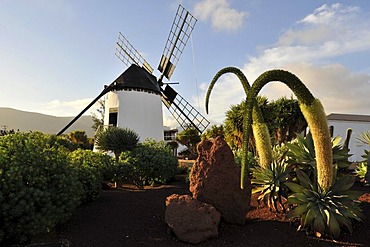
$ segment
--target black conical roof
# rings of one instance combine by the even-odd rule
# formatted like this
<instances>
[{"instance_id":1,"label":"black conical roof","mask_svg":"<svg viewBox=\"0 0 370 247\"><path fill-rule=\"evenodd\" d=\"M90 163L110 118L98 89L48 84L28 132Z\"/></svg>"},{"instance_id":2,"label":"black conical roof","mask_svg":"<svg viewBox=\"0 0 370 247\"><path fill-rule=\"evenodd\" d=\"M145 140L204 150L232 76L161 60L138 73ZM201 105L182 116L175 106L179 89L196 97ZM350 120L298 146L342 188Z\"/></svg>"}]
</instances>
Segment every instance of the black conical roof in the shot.
<instances>
[{"instance_id":1,"label":"black conical roof","mask_svg":"<svg viewBox=\"0 0 370 247\"><path fill-rule=\"evenodd\" d=\"M160 88L158 83L156 77L148 72L144 69L134 64L132 64L129 68L120 75L115 81L114 90L130 90L147 91L153 93L160 94Z\"/></svg>"}]
</instances>

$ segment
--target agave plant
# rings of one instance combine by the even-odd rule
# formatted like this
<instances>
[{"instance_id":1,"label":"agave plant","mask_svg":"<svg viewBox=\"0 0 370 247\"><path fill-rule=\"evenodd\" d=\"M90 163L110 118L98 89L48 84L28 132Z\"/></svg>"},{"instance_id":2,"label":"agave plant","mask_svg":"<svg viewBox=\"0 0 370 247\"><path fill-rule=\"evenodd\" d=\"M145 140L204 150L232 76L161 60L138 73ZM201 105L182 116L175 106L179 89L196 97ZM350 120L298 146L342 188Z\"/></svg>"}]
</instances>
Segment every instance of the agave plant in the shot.
<instances>
[{"instance_id":1,"label":"agave plant","mask_svg":"<svg viewBox=\"0 0 370 247\"><path fill-rule=\"evenodd\" d=\"M338 169L343 169L341 170L347 169L350 165L351 163L348 158L352 156L352 154L349 154L349 150L348 146L349 142L349 138L347 134L347 137L343 143L342 142L342 137L338 136L332 138L333 161L333 163L334 163L338 165ZM349 132L352 133L352 130ZM348 132L350 129L346 131Z\"/></svg>"},{"instance_id":2,"label":"agave plant","mask_svg":"<svg viewBox=\"0 0 370 247\"><path fill-rule=\"evenodd\" d=\"M369 166L369 164L370 150L365 150L365 154L362 156L364 159L364 161L359 164L356 168L354 172L359 178L364 180L364 185L366 186L370 186L370 172L368 168Z\"/></svg>"},{"instance_id":3,"label":"agave plant","mask_svg":"<svg viewBox=\"0 0 370 247\"><path fill-rule=\"evenodd\" d=\"M127 128L114 127L110 127L103 131L97 134L95 142L97 146L100 150L107 151L112 151L115 155L116 161L118 161L120 154L124 151L129 151L134 149L139 141L139 137L137 133Z\"/></svg>"},{"instance_id":4,"label":"agave plant","mask_svg":"<svg viewBox=\"0 0 370 247\"><path fill-rule=\"evenodd\" d=\"M358 138L356 138L360 145L366 146L370 146L370 131L364 131L364 132L360 134ZM367 164L370 151L370 150L364 150L365 154L362 156L364 159L363 161Z\"/></svg>"},{"instance_id":5,"label":"agave plant","mask_svg":"<svg viewBox=\"0 0 370 247\"><path fill-rule=\"evenodd\" d=\"M310 131L305 137L298 135L296 139L290 143L286 143L290 151L287 154L290 158L292 162L305 165L308 165L313 168L306 167L305 171L306 169L315 169L316 165L315 149L313 139ZM331 139L332 147L333 159L333 163L337 165L339 169L347 169L351 163L350 163L348 159L353 154L349 154L349 150L347 145L348 141L348 135L344 143L342 143L342 137L337 136Z\"/></svg>"},{"instance_id":6,"label":"agave plant","mask_svg":"<svg viewBox=\"0 0 370 247\"><path fill-rule=\"evenodd\" d=\"M361 179L365 179L365 178L367 171L367 163L363 162L359 163L354 171L355 175Z\"/></svg>"},{"instance_id":7,"label":"agave plant","mask_svg":"<svg viewBox=\"0 0 370 247\"><path fill-rule=\"evenodd\" d=\"M297 138L290 143L286 143L286 145L289 149L287 155L292 161L300 164L309 165L312 167L316 167L315 153L314 142L313 144L312 134L309 132L305 137L301 135L298 135Z\"/></svg>"},{"instance_id":8,"label":"agave plant","mask_svg":"<svg viewBox=\"0 0 370 247\"><path fill-rule=\"evenodd\" d=\"M365 131L359 135L360 136L356 138L359 143L370 146L370 131Z\"/></svg>"},{"instance_id":9,"label":"agave plant","mask_svg":"<svg viewBox=\"0 0 370 247\"><path fill-rule=\"evenodd\" d=\"M324 191L316 182L312 183L307 174L300 170L296 171L299 184L292 182L287 182L286 186L294 193L288 197L288 204L291 204L295 208L286 215L290 218L300 218L300 225L298 230L304 230L310 234L314 234L319 237L323 235L335 239L340 235L341 227L345 227L352 233L352 220L360 221L364 216L359 206L360 202L356 200L361 193L349 190L352 186L355 180L354 176L347 175L337 179L332 179L335 181L328 191Z\"/></svg>"},{"instance_id":10,"label":"agave plant","mask_svg":"<svg viewBox=\"0 0 370 247\"><path fill-rule=\"evenodd\" d=\"M266 168L259 166L251 169L254 178L251 181L252 187L253 185L252 192L253 194L258 193L260 194L258 198L259 202L263 201L265 205L266 205L271 209L279 212L279 205L284 213L286 210L284 206L283 198L287 199L288 193L288 189L285 184L289 179L289 174L292 170L292 165L287 163L283 160L279 161L274 161Z\"/></svg>"}]
</instances>

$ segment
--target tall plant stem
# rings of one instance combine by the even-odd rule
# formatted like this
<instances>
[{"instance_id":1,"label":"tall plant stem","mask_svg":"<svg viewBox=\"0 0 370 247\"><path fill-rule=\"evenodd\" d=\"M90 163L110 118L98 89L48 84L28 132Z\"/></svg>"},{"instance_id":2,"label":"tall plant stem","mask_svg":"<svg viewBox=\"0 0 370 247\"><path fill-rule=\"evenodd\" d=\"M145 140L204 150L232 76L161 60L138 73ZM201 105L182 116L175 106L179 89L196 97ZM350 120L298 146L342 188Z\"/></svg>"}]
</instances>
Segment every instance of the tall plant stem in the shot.
<instances>
[{"instance_id":1,"label":"tall plant stem","mask_svg":"<svg viewBox=\"0 0 370 247\"><path fill-rule=\"evenodd\" d=\"M265 72L258 77L250 89L247 97L246 108L251 109L254 104L254 100L264 85L273 81L279 81L287 85L291 89L298 99L301 110L308 124L314 142L317 167L317 183L324 191L328 191L332 184L333 180L333 171L332 158L331 141L324 108L319 100L314 98L311 93L298 77L291 73L283 70L271 70ZM252 111L249 110L246 114L243 126L245 135L243 141L243 146L248 147L248 140L251 133L252 115ZM243 188L248 174L246 160L242 160L241 188Z\"/></svg>"},{"instance_id":2,"label":"tall plant stem","mask_svg":"<svg viewBox=\"0 0 370 247\"><path fill-rule=\"evenodd\" d=\"M266 168L271 164L272 160L272 152L271 139L269 133L268 128L265 122L261 111L257 104L256 96L250 101L254 102L250 109L254 109L251 112L253 121L252 126L253 133L255 138L256 145L256 149L258 153L261 167ZM235 67L226 67L217 72L210 84L206 96L205 104L207 115L210 95L213 88L217 80L224 74L228 73L232 73L236 75L242 84L247 97L250 98L249 91L251 87L246 77L243 72L239 69ZM243 145L242 156L242 161L243 159L245 164L248 150L247 146ZM245 133L243 130L243 137L245 140ZM245 170L249 170L248 166ZM248 112L248 109L245 111Z\"/></svg>"}]
</instances>

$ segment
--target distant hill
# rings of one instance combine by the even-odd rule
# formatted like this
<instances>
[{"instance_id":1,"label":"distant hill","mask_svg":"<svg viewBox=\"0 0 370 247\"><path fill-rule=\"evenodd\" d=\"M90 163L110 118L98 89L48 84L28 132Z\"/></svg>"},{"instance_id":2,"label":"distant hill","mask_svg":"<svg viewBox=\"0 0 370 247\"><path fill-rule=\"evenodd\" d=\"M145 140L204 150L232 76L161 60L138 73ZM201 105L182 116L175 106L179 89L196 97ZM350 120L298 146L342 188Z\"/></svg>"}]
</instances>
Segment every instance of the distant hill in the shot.
<instances>
[{"instance_id":1,"label":"distant hill","mask_svg":"<svg viewBox=\"0 0 370 247\"><path fill-rule=\"evenodd\" d=\"M30 112L23 111L10 108L0 108L0 128L2 129L5 124L7 129L12 129L24 131L26 132L31 131L40 131L44 133L53 134L57 133L71 121L74 117L57 117L38 113ZM64 132L66 134L72 131L77 130L85 130L88 137L93 137L94 133L93 129L91 127L93 122L90 116L83 116L76 121L73 125Z\"/></svg>"}]
</instances>

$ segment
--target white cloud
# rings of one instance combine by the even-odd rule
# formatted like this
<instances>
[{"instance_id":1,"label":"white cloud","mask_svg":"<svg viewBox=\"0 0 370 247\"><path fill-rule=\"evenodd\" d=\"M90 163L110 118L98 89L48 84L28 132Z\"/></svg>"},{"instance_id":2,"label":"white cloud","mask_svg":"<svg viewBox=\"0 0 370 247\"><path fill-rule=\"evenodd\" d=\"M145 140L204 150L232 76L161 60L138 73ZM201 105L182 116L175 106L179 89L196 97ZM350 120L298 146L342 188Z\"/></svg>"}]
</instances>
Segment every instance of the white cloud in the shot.
<instances>
[{"instance_id":1,"label":"white cloud","mask_svg":"<svg viewBox=\"0 0 370 247\"><path fill-rule=\"evenodd\" d=\"M297 28L287 30L279 39L278 46L289 46L293 47L302 45L307 47L309 52L318 50L324 53L322 56L330 56L339 55L351 52L361 51L370 47L368 40L370 37L370 32L368 28L368 24L369 20L361 20L359 17L360 8L353 6L344 6L340 4L334 4L330 6L324 4L309 15L297 22L298 26Z\"/></svg>"},{"instance_id":2,"label":"white cloud","mask_svg":"<svg viewBox=\"0 0 370 247\"><path fill-rule=\"evenodd\" d=\"M179 125L173 117L169 112L167 108L163 105L162 108L163 106L163 125L167 127L174 128L180 128L178 127Z\"/></svg>"},{"instance_id":3,"label":"white cloud","mask_svg":"<svg viewBox=\"0 0 370 247\"><path fill-rule=\"evenodd\" d=\"M249 75L256 76L267 69L276 68L280 68L287 64L298 62L319 63L327 63L339 56L348 55L357 52L361 52L370 51L370 31L364 23L368 23L369 20L362 20L354 14L358 12L358 7L348 7L337 4L330 6L324 5L315 10L313 14L309 15L299 22L302 24L293 29L289 29L278 38L277 44L260 52L259 56L250 58L248 62L244 65L244 69ZM350 17L343 14L352 14ZM311 25L302 25L303 22ZM329 19L331 21L323 21ZM325 20L320 21L320 18Z\"/></svg>"},{"instance_id":4,"label":"white cloud","mask_svg":"<svg viewBox=\"0 0 370 247\"><path fill-rule=\"evenodd\" d=\"M313 24L334 24L338 24L349 19L350 18L359 11L359 8L355 6L343 6L343 5L339 3L334 3L336 4L329 5L325 4L316 9L315 9L313 13L308 15L299 22Z\"/></svg>"},{"instance_id":5,"label":"white cloud","mask_svg":"<svg viewBox=\"0 0 370 247\"><path fill-rule=\"evenodd\" d=\"M336 58L340 56L349 56L359 52L370 52L370 31L364 24L370 20L361 20L356 14L360 10L356 7L348 7L337 4L329 6L323 5L312 13L301 20L294 29L290 29L277 39L277 44L260 51L259 56L251 57L241 68L251 83L263 72L272 69L285 69L297 75L306 85L316 98L321 100L327 113L340 113L369 114L370 97L367 95L370 91L370 75L360 72L355 72L339 63ZM245 96L239 81L231 76L223 76L215 85L210 102L210 118L222 122L225 115L224 112L233 104L239 103ZM292 93L285 84L273 82L266 85L259 95L265 95L272 100L285 96L290 97ZM202 87L203 95L208 88Z\"/></svg>"},{"instance_id":6,"label":"white cloud","mask_svg":"<svg viewBox=\"0 0 370 247\"><path fill-rule=\"evenodd\" d=\"M85 107L92 102L93 98L88 98L86 99L80 99L71 101L67 101L53 100L42 105L40 103L39 105L33 107L37 109L32 111L34 111L49 115L56 116L75 116L79 114ZM92 107L85 112L84 115L90 115L92 111L93 112L96 112L96 110L99 106L99 103L95 103Z\"/></svg>"},{"instance_id":7,"label":"white cloud","mask_svg":"<svg viewBox=\"0 0 370 247\"><path fill-rule=\"evenodd\" d=\"M334 113L370 114L368 107L370 104L370 97L367 96L370 91L370 75L353 72L339 64L331 64L323 66L316 66L312 64L302 62L300 63L292 63L284 65L284 69L296 74L316 98L320 99L324 107L327 114ZM209 115L205 116L217 124L222 123L225 117L226 111L233 105L240 103L245 97L245 93L238 79L224 74L215 85L210 98L209 107ZM275 82L271 82L262 89L259 95L265 95L271 100L275 100L281 97L285 96L289 98L293 95L292 91L283 83ZM208 85L204 84L202 88L202 95L205 95Z\"/></svg>"},{"instance_id":8,"label":"white cloud","mask_svg":"<svg viewBox=\"0 0 370 247\"><path fill-rule=\"evenodd\" d=\"M297 63L286 65L287 69L299 76L315 97L321 100L327 113L346 113L369 114L370 97L367 96L370 91L370 75L350 71L349 69L339 64L331 64L323 66L317 66L305 63Z\"/></svg>"},{"instance_id":9,"label":"white cloud","mask_svg":"<svg viewBox=\"0 0 370 247\"><path fill-rule=\"evenodd\" d=\"M194 8L194 15L201 20L211 20L212 26L216 31L231 31L233 32L239 30L243 26L245 17L247 16L247 12L243 11L238 11L235 9L230 7L228 0L204 0L197 3Z\"/></svg>"}]
</instances>

